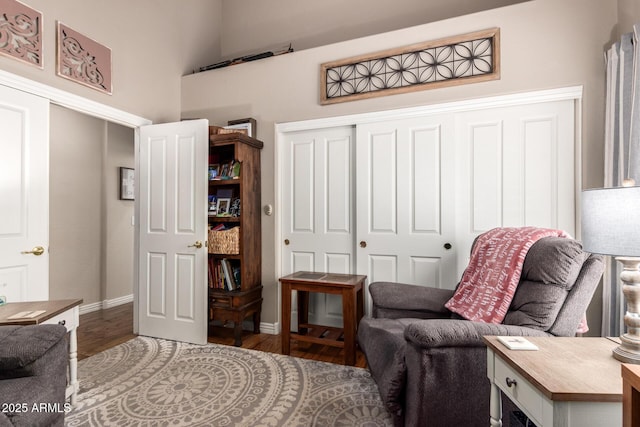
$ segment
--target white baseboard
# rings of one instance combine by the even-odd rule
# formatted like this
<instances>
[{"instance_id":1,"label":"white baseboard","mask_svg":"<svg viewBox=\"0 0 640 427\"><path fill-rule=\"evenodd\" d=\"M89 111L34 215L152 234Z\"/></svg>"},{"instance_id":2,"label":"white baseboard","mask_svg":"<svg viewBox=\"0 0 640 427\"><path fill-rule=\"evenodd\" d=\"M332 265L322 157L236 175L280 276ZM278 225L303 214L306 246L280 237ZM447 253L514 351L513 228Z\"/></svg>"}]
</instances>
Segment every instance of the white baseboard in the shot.
<instances>
[{"instance_id":1,"label":"white baseboard","mask_svg":"<svg viewBox=\"0 0 640 427\"><path fill-rule=\"evenodd\" d=\"M80 315L105 309L111 308L128 303L133 302L133 294L131 294L109 300L105 300L98 302L82 305L80 307ZM260 328L261 333L276 335L280 334L280 326L279 322L272 323L262 322L261 321ZM243 324L243 329L249 330L253 330L253 323L246 320Z\"/></svg>"},{"instance_id":2,"label":"white baseboard","mask_svg":"<svg viewBox=\"0 0 640 427\"><path fill-rule=\"evenodd\" d=\"M131 294L120 297L109 300L104 300L102 303L102 309L106 309L118 306L124 304L133 302L133 294Z\"/></svg>"},{"instance_id":3,"label":"white baseboard","mask_svg":"<svg viewBox=\"0 0 640 427\"><path fill-rule=\"evenodd\" d=\"M124 304L128 303L133 302L133 294L131 294L109 300L105 300L93 303L86 304L81 306L79 311L80 315L88 313L118 306Z\"/></svg>"},{"instance_id":4,"label":"white baseboard","mask_svg":"<svg viewBox=\"0 0 640 427\"><path fill-rule=\"evenodd\" d=\"M279 322L273 323L271 323L261 322L260 327L260 332L262 333L274 335L278 335L280 333L280 329Z\"/></svg>"}]
</instances>

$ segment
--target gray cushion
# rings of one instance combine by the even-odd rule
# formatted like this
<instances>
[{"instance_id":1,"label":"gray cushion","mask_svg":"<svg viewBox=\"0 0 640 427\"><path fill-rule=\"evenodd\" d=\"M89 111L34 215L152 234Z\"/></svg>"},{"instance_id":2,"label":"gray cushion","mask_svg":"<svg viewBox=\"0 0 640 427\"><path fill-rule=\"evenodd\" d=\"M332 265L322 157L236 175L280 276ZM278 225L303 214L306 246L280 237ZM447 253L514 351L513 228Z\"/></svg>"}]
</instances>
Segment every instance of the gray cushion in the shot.
<instances>
[{"instance_id":1,"label":"gray cushion","mask_svg":"<svg viewBox=\"0 0 640 427\"><path fill-rule=\"evenodd\" d=\"M529 249L523 265L521 280L526 280L561 286L568 290L572 287L576 280L588 253L583 252L581 244L577 241L569 238L551 237L546 237L539 240Z\"/></svg>"},{"instance_id":2,"label":"gray cushion","mask_svg":"<svg viewBox=\"0 0 640 427\"><path fill-rule=\"evenodd\" d=\"M502 324L524 326L539 330L546 331L552 326L557 316L567 297L568 291L563 287L538 282L526 281L521 281L518 286L510 307Z\"/></svg>"},{"instance_id":3,"label":"gray cushion","mask_svg":"<svg viewBox=\"0 0 640 427\"><path fill-rule=\"evenodd\" d=\"M588 253L583 252L581 244L574 239L555 237L547 237L539 240L530 248L524 262L521 279L508 312L505 317L503 324L524 326L543 331L547 331L552 326L562 307L571 288L576 281Z\"/></svg>"}]
</instances>

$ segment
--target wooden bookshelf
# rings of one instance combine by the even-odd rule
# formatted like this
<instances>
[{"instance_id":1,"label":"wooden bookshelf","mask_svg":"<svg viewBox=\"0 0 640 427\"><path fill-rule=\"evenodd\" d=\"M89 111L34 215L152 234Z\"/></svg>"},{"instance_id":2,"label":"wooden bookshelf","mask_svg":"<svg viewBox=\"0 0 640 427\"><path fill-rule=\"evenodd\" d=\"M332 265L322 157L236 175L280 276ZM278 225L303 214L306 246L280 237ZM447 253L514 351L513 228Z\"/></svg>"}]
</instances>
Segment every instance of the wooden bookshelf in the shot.
<instances>
[{"instance_id":1,"label":"wooden bookshelf","mask_svg":"<svg viewBox=\"0 0 640 427\"><path fill-rule=\"evenodd\" d=\"M239 200L240 212L238 216L220 216L210 213L208 217L209 229L221 226L228 230L234 227L239 227L237 251L219 253L213 252L211 242L216 236L210 237L209 248L209 320L212 325L219 321L223 324L233 323L236 347L242 345L242 323L247 317L252 316L254 333L260 333L260 319L262 299L261 268L261 196L260 151L264 145L261 141L240 133L222 134L213 134L215 128L210 127L209 165L224 165L235 161L241 164L239 176L235 178L209 180L209 195L216 197L216 204L222 199ZM211 280L214 273L226 258L234 278L226 277L221 287L219 281Z\"/></svg>"}]
</instances>

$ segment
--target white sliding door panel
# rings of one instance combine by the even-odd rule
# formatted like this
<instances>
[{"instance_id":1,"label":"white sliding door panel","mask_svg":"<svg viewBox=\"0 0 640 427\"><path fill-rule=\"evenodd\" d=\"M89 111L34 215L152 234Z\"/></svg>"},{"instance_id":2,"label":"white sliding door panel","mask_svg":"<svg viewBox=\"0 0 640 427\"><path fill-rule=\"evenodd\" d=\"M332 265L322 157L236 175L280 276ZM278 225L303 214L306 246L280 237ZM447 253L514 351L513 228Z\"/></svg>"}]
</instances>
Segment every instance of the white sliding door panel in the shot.
<instances>
[{"instance_id":1,"label":"white sliding door panel","mask_svg":"<svg viewBox=\"0 0 640 427\"><path fill-rule=\"evenodd\" d=\"M314 152L314 142L304 140L291 145L291 160L292 178L290 182L292 195L296 205L290 205L292 220L291 227L292 231L313 233L315 213L314 208L315 182L314 169L315 165Z\"/></svg>"},{"instance_id":2,"label":"white sliding door panel","mask_svg":"<svg viewBox=\"0 0 640 427\"><path fill-rule=\"evenodd\" d=\"M575 157L574 114L573 100L569 100L476 111L458 114L456 118L457 149L459 166L456 209L458 246L462 249L458 254L459 275L467 263L472 242L476 236L494 227L507 226L536 226L562 229L575 236Z\"/></svg>"},{"instance_id":3,"label":"white sliding door panel","mask_svg":"<svg viewBox=\"0 0 640 427\"><path fill-rule=\"evenodd\" d=\"M470 134L472 155L471 170L471 179L470 183L473 211L469 212L472 216L472 229L475 231L491 229L502 222L502 166L502 122L495 122L471 126L469 130Z\"/></svg>"},{"instance_id":4,"label":"white sliding door panel","mask_svg":"<svg viewBox=\"0 0 640 427\"><path fill-rule=\"evenodd\" d=\"M334 273L355 273L355 265L353 252L354 244L354 134L353 126L291 133L286 135L282 158L283 170L282 199L283 203L282 228L283 241L281 274L285 275L297 271L324 271ZM309 313L311 322L341 327L342 321L341 297L323 294L311 294ZM292 316L292 329L296 329L296 316ZM296 307L295 299L291 306Z\"/></svg>"},{"instance_id":5,"label":"white sliding door panel","mask_svg":"<svg viewBox=\"0 0 640 427\"><path fill-rule=\"evenodd\" d=\"M557 178L557 142L555 135L554 117L548 117L543 119L527 120L522 121L525 157L527 161L525 165L524 178L525 191L524 222L528 225L550 226L557 227Z\"/></svg>"},{"instance_id":6,"label":"white sliding door panel","mask_svg":"<svg viewBox=\"0 0 640 427\"><path fill-rule=\"evenodd\" d=\"M380 132L373 131L369 133L366 141L367 147L367 159L358 157L358 164L362 166L362 161L366 161L368 167L367 192L370 196L366 208L370 218L368 222L370 233L396 233L397 199L396 195L397 185L397 132L384 130Z\"/></svg>"},{"instance_id":7,"label":"white sliding door panel","mask_svg":"<svg viewBox=\"0 0 640 427\"><path fill-rule=\"evenodd\" d=\"M427 117L359 125L357 129L357 242L357 258L358 274L367 274L369 283L377 281L394 281L429 286L450 288L456 285L455 273L454 196L455 184L453 170L455 147L453 136L453 120L446 116L431 116Z\"/></svg>"},{"instance_id":8,"label":"white sliding door panel","mask_svg":"<svg viewBox=\"0 0 640 427\"><path fill-rule=\"evenodd\" d=\"M411 222L413 232L439 233L441 228L440 190L441 180L440 147L440 126L435 126L413 130L411 141L411 187L412 213Z\"/></svg>"},{"instance_id":9,"label":"white sliding door panel","mask_svg":"<svg viewBox=\"0 0 640 427\"><path fill-rule=\"evenodd\" d=\"M325 212L325 219L324 224L326 232L330 234L350 235L352 226L351 214L352 212L352 190L348 184L352 181L350 175L352 172L352 146L350 137L341 137L334 139L329 139L326 141L325 152L326 159L325 164L324 175L326 192L325 197L326 203L324 204Z\"/></svg>"}]
</instances>

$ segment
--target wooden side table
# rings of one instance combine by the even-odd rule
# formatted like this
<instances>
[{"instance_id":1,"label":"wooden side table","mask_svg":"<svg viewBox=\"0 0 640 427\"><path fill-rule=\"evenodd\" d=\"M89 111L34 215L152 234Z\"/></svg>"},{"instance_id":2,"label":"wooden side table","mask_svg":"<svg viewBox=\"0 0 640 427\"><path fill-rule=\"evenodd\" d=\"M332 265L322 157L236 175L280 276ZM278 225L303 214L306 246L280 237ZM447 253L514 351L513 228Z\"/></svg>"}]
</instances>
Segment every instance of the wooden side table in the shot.
<instances>
[{"instance_id":1,"label":"wooden side table","mask_svg":"<svg viewBox=\"0 0 640 427\"><path fill-rule=\"evenodd\" d=\"M282 354L290 355L290 342L292 338L300 341L332 346L344 349L345 365L355 365L356 355L356 334L357 326L364 313L364 282L367 276L361 275L339 274L300 271L284 277L280 278L282 297L282 331L281 335L282 347ZM337 294L342 296L343 328L338 328L314 324L310 324L308 319L309 297L309 292ZM291 292L294 290L298 291L298 333L290 332L291 316Z\"/></svg>"},{"instance_id":2,"label":"wooden side table","mask_svg":"<svg viewBox=\"0 0 640 427\"><path fill-rule=\"evenodd\" d=\"M65 397L70 399L72 405L76 405L77 395L79 388L77 376L77 329L79 325L79 307L83 300L81 299L74 299L70 300L61 300L9 303L0 307L0 325L26 325L49 324L59 324L65 326L69 334L69 371L68 382ZM10 317L22 312L31 312L44 310L44 312L34 317L23 317L10 319Z\"/></svg>"},{"instance_id":3,"label":"wooden side table","mask_svg":"<svg viewBox=\"0 0 640 427\"><path fill-rule=\"evenodd\" d=\"M484 340L487 345L487 373L491 383L490 426L501 426L501 393L505 393L527 416L538 427L562 426L569 427L587 426L594 427L618 426L622 424L622 392L621 363L612 357L612 350L619 344L609 338L525 337L538 346L539 350L529 351L508 349L494 337L485 336Z\"/></svg>"},{"instance_id":4,"label":"wooden side table","mask_svg":"<svg viewBox=\"0 0 640 427\"><path fill-rule=\"evenodd\" d=\"M630 364L621 364L621 373L623 381L623 427L630 427L640 425L640 365Z\"/></svg>"}]
</instances>

